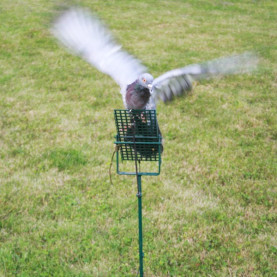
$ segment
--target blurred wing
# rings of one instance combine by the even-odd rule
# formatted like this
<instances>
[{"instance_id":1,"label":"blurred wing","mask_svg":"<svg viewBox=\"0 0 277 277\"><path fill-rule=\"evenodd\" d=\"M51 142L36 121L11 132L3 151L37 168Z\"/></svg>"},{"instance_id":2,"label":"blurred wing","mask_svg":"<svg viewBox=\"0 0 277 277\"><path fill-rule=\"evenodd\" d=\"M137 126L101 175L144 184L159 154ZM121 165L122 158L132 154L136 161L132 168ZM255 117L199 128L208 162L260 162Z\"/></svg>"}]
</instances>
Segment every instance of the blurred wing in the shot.
<instances>
[{"instance_id":1,"label":"blurred wing","mask_svg":"<svg viewBox=\"0 0 277 277\"><path fill-rule=\"evenodd\" d=\"M256 69L258 63L258 59L256 55L250 52L247 52L242 54L225 57L213 60L200 64L195 64L191 65L178 69L172 70L166 73L155 79L152 85L152 97L155 99L160 99L164 102L172 100L173 97L185 94L192 89L192 80L200 80L229 75L234 74L238 74L249 73L255 69Z\"/></svg>"},{"instance_id":2,"label":"blurred wing","mask_svg":"<svg viewBox=\"0 0 277 277\"><path fill-rule=\"evenodd\" d=\"M87 11L79 8L71 8L62 14L54 23L52 29L52 33L70 50L75 54L80 56L85 60L94 66L100 71L109 75L119 84L121 88L125 88L128 83L129 84L135 80L142 73L146 72L146 68L136 59L120 48L122 47L115 43L112 36L100 21L94 16ZM125 89L120 90L124 93Z\"/></svg>"}]
</instances>

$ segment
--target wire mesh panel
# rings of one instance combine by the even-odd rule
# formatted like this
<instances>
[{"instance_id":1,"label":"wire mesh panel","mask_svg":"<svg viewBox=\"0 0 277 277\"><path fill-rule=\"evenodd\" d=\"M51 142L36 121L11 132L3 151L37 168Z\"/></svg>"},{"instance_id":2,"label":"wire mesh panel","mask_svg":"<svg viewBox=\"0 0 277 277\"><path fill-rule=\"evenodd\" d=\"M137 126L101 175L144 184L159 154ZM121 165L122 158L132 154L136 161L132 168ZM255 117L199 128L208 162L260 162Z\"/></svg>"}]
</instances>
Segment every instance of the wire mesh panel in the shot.
<instances>
[{"instance_id":1,"label":"wire mesh panel","mask_svg":"<svg viewBox=\"0 0 277 277\"><path fill-rule=\"evenodd\" d=\"M156 110L114 110L115 120L117 131L116 141L115 143L120 146L120 151L122 160L154 161L158 161L162 149L161 142L161 138L157 121L156 114Z\"/></svg>"}]
</instances>

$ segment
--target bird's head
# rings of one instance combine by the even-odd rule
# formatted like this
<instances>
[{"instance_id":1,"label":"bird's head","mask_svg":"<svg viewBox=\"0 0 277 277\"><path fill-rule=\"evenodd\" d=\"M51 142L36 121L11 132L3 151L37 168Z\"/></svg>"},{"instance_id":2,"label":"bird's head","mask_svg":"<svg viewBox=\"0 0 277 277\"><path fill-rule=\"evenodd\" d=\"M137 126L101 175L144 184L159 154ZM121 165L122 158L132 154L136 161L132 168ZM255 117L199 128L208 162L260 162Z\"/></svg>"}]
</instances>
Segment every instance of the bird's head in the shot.
<instances>
[{"instance_id":1,"label":"bird's head","mask_svg":"<svg viewBox=\"0 0 277 277\"><path fill-rule=\"evenodd\" d=\"M152 75L148 73L144 73L139 76L138 81L139 85L140 85L149 89L150 90L151 90L153 81L154 79Z\"/></svg>"}]
</instances>

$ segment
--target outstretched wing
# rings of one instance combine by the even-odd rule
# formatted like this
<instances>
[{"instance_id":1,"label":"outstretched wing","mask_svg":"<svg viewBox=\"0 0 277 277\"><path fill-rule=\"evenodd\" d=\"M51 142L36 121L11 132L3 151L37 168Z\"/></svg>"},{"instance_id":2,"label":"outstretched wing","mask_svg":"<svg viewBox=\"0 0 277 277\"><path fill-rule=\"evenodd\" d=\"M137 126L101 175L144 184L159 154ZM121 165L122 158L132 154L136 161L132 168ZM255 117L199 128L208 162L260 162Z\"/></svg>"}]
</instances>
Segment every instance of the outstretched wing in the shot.
<instances>
[{"instance_id":1,"label":"outstretched wing","mask_svg":"<svg viewBox=\"0 0 277 277\"><path fill-rule=\"evenodd\" d=\"M173 97L185 94L189 92L192 88L192 80L200 80L212 78L222 76L234 74L239 74L248 73L252 71L256 68L258 63L258 59L256 55L250 52L245 52L245 53L217 59L213 60L200 64L195 64L184 67L179 69L175 69L168 72L162 75L154 80L152 86L152 98L162 100L163 102L170 101Z\"/></svg>"},{"instance_id":2,"label":"outstretched wing","mask_svg":"<svg viewBox=\"0 0 277 277\"><path fill-rule=\"evenodd\" d=\"M122 94L123 92L124 94L126 85L134 81L142 73L146 72L146 68L136 59L120 48L122 47L114 41L112 36L102 23L101 24L100 20L86 10L79 8L71 8L60 15L54 23L52 29L52 33L70 50L75 54L80 56L85 60L94 66L100 71L109 75L120 85Z\"/></svg>"}]
</instances>

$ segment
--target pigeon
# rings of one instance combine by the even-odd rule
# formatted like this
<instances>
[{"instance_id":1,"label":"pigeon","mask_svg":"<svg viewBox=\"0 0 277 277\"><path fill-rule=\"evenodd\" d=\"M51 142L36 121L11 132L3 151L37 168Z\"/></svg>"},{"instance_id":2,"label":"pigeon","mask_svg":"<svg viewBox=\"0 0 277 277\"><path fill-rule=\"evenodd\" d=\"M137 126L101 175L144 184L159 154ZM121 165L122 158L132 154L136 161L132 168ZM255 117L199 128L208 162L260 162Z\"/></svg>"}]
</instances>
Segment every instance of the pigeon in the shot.
<instances>
[{"instance_id":1,"label":"pigeon","mask_svg":"<svg viewBox=\"0 0 277 277\"><path fill-rule=\"evenodd\" d=\"M252 71L256 68L258 61L257 56L251 52L245 52L241 54L233 55L198 64L194 64L169 71L156 78L147 72L147 68L137 59L125 51L114 39L108 29L97 17L86 9L78 7L71 7L65 11L53 22L51 30L54 36L69 50L74 54L81 57L102 72L111 76L120 87L124 105L126 109L156 109L156 105L159 101L168 102L177 96L189 94L187 93L192 90L192 82L226 75L248 73Z\"/></svg>"},{"instance_id":2,"label":"pigeon","mask_svg":"<svg viewBox=\"0 0 277 277\"><path fill-rule=\"evenodd\" d=\"M131 111L138 110L155 110L158 101L168 102L178 96L186 95L192 90L193 82L227 75L236 74L248 73L256 69L258 62L258 58L254 53L250 52L228 56L197 64L193 64L180 68L171 70L156 78L149 74L146 67L137 59L125 51L114 39L112 35L99 18L86 9L78 7L71 7L60 14L53 23L51 30L53 35L70 51L74 54L82 58L100 71L112 77L119 86L125 108ZM133 122L143 129L147 123L144 119L143 112L141 117L134 117ZM162 138L159 126L157 123L157 129L153 130L149 128L149 132L153 137L157 131ZM143 157L148 151L143 152L144 146L143 149L137 149ZM131 126L127 126L127 133L133 133ZM156 155L158 148L153 148L153 155ZM160 147L161 153L163 150L162 143Z\"/></svg>"}]
</instances>

